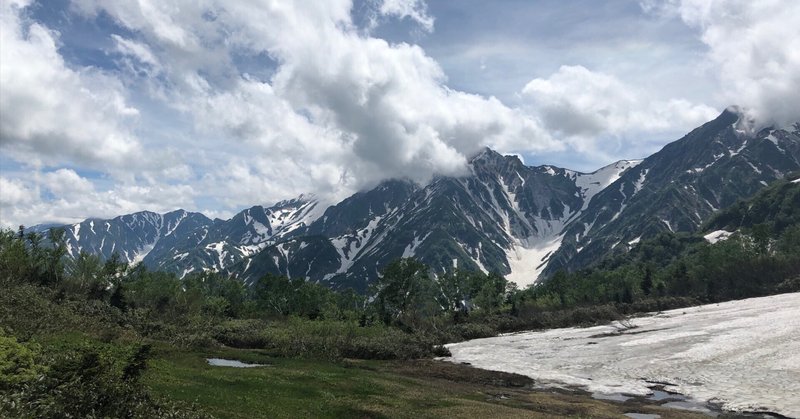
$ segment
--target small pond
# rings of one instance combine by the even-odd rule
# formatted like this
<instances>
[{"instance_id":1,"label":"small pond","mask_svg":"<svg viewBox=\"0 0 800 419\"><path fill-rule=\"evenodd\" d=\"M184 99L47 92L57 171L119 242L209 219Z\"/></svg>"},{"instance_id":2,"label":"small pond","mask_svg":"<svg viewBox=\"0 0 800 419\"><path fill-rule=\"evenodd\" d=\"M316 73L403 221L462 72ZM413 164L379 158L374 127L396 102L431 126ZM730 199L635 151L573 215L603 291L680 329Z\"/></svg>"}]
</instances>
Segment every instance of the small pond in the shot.
<instances>
[{"instance_id":1,"label":"small pond","mask_svg":"<svg viewBox=\"0 0 800 419\"><path fill-rule=\"evenodd\" d=\"M266 364L259 364L245 363L237 360L233 360L218 358L208 358L207 361L209 365L214 366L223 367L246 368L260 367L267 366Z\"/></svg>"}]
</instances>

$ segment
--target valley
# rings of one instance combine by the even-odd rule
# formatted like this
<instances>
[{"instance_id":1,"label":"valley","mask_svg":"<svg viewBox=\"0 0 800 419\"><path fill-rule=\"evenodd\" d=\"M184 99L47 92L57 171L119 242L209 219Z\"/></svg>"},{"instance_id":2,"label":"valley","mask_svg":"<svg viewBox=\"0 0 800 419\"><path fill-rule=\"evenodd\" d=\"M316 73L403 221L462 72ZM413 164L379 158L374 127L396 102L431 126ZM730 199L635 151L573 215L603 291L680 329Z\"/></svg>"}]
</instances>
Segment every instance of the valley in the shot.
<instances>
[{"instance_id":1,"label":"valley","mask_svg":"<svg viewBox=\"0 0 800 419\"><path fill-rule=\"evenodd\" d=\"M800 0L516 0L499 2L410 0L1 0L0 5L0 419L449 418L800 419Z\"/></svg>"}]
</instances>

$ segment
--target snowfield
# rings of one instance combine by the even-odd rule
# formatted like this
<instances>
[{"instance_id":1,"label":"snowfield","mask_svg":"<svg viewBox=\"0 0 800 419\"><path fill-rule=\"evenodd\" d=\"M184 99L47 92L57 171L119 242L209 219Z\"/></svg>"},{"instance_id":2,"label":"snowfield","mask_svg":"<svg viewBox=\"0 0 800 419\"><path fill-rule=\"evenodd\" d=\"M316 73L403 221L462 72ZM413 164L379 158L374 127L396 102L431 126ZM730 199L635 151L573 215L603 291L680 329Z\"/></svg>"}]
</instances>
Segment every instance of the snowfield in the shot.
<instances>
[{"instance_id":1,"label":"snowfield","mask_svg":"<svg viewBox=\"0 0 800 419\"><path fill-rule=\"evenodd\" d=\"M651 387L658 383L665 384L665 390L680 393L698 400L720 404L725 409L737 411L767 411L800 418L800 292L661 312L619 323L588 328L571 328L513 334L447 345L452 353L451 362L467 362L478 368L522 374L534 378L539 385L560 386L580 386L592 392L611 394L619 393L645 395L652 393Z\"/></svg>"}]
</instances>

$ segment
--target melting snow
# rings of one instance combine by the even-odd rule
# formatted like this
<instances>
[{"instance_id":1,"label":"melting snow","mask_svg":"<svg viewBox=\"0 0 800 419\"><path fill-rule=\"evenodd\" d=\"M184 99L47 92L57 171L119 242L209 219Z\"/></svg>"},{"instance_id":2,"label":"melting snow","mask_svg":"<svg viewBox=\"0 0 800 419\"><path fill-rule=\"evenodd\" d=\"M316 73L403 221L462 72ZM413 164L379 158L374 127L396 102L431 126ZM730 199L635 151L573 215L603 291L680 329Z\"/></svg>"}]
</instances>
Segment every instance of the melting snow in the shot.
<instances>
[{"instance_id":1,"label":"melting snow","mask_svg":"<svg viewBox=\"0 0 800 419\"><path fill-rule=\"evenodd\" d=\"M768 140L772 142L780 152L784 152L786 151L782 148L781 148L779 143L779 139L773 135L774 131L774 130L770 132L770 134L765 138Z\"/></svg>"},{"instance_id":2,"label":"melting snow","mask_svg":"<svg viewBox=\"0 0 800 419\"><path fill-rule=\"evenodd\" d=\"M572 328L515 334L448 345L453 357L444 359L453 362L470 362L474 367L529 375L540 383L554 386L571 385L584 387L589 391L610 394L620 393L643 395L652 393L652 382L667 383L666 390L680 393L696 399L721 403L724 408L739 411L769 411L792 417L800 417L800 352L797 347L800 337L800 292L668 311L630 320L624 325L618 323L588 328Z\"/></svg>"},{"instance_id":3,"label":"melting snow","mask_svg":"<svg viewBox=\"0 0 800 419\"><path fill-rule=\"evenodd\" d=\"M747 141L744 141L740 147L734 151L730 150L730 157L733 157L741 153L741 152L747 145Z\"/></svg>"},{"instance_id":4,"label":"melting snow","mask_svg":"<svg viewBox=\"0 0 800 419\"><path fill-rule=\"evenodd\" d=\"M638 193L642 188L647 175L649 171L649 169L644 169L641 173L639 179L636 181L634 185L635 189L634 194Z\"/></svg>"},{"instance_id":5,"label":"melting snow","mask_svg":"<svg viewBox=\"0 0 800 419\"><path fill-rule=\"evenodd\" d=\"M560 247L563 236L558 236L530 247L526 247L521 244L514 244L512 248L506 251L506 255L511 269L511 273L505 276L507 280L516 283L521 289L536 282L539 276L545 267L548 257Z\"/></svg>"},{"instance_id":6,"label":"melting snow","mask_svg":"<svg viewBox=\"0 0 800 419\"><path fill-rule=\"evenodd\" d=\"M218 254L218 264L220 270L225 266L224 264L224 260L227 253L228 252L224 251L225 242L217 242L210 244L206 245L206 249L213 251Z\"/></svg>"},{"instance_id":7,"label":"melting snow","mask_svg":"<svg viewBox=\"0 0 800 419\"><path fill-rule=\"evenodd\" d=\"M130 265L134 265L143 261L144 258L152 251L155 246L156 242L155 241L152 243L144 246L136 252L134 257L130 261Z\"/></svg>"},{"instance_id":8,"label":"melting snow","mask_svg":"<svg viewBox=\"0 0 800 419\"><path fill-rule=\"evenodd\" d=\"M420 244L424 242L431 233L429 231L426 235L421 238L415 236L413 241L406 246L403 253L402 257L405 258L413 257L417 248Z\"/></svg>"},{"instance_id":9,"label":"melting snow","mask_svg":"<svg viewBox=\"0 0 800 419\"><path fill-rule=\"evenodd\" d=\"M707 234L704 236L705 240L712 244L728 239L733 233L723 230L718 230Z\"/></svg>"},{"instance_id":10,"label":"melting snow","mask_svg":"<svg viewBox=\"0 0 800 419\"><path fill-rule=\"evenodd\" d=\"M760 174L763 172L759 169L749 161L747 161L748 165L758 174Z\"/></svg>"},{"instance_id":11,"label":"melting snow","mask_svg":"<svg viewBox=\"0 0 800 419\"><path fill-rule=\"evenodd\" d=\"M168 231L164 234L163 235L164 237L168 236L174 232L185 218L187 217L188 213L184 211L182 211L179 218L175 221L174 225L168 225Z\"/></svg>"},{"instance_id":12,"label":"melting snow","mask_svg":"<svg viewBox=\"0 0 800 419\"><path fill-rule=\"evenodd\" d=\"M263 237L267 236L269 233L269 228L263 224L257 221L254 221L252 226L256 233L262 236Z\"/></svg>"},{"instance_id":13,"label":"melting snow","mask_svg":"<svg viewBox=\"0 0 800 419\"><path fill-rule=\"evenodd\" d=\"M643 160L622 160L602 168L590 174L577 173L575 180L576 185L581 189L584 200L584 204L582 210L585 210L593 196L620 178L623 172L640 164Z\"/></svg>"}]
</instances>

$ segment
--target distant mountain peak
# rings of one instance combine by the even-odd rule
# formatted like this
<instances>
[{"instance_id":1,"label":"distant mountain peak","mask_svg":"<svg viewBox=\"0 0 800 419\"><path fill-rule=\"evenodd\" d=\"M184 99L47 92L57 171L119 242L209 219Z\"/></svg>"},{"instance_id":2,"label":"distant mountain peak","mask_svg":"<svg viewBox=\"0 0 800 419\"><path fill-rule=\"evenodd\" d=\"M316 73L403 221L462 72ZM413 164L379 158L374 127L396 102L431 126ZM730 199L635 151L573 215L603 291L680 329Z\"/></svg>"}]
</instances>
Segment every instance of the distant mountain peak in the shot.
<instances>
[{"instance_id":1,"label":"distant mountain peak","mask_svg":"<svg viewBox=\"0 0 800 419\"><path fill-rule=\"evenodd\" d=\"M474 163L480 161L495 161L499 159L504 159L504 156L492 149L486 146L472 156L469 160L470 163Z\"/></svg>"},{"instance_id":2,"label":"distant mountain peak","mask_svg":"<svg viewBox=\"0 0 800 419\"><path fill-rule=\"evenodd\" d=\"M293 198L279 201L273 205L271 207L280 207L291 206L299 204L307 203L318 200L317 195L312 193L301 193L301 194ZM264 207L270 207L269 205L264 205Z\"/></svg>"}]
</instances>

